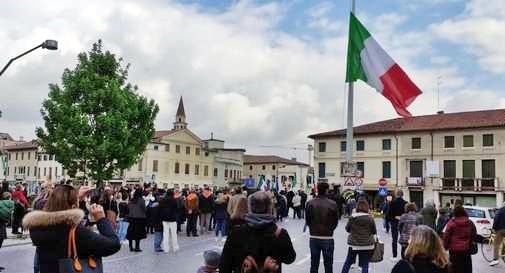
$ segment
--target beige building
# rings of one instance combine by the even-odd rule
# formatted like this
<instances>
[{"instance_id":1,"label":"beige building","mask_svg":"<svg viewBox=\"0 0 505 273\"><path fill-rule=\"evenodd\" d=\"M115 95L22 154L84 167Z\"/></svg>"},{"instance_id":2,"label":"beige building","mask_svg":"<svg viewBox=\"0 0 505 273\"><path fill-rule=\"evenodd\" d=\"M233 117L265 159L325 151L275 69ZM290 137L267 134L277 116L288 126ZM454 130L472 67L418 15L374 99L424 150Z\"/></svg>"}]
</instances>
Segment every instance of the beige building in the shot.
<instances>
[{"instance_id":1,"label":"beige building","mask_svg":"<svg viewBox=\"0 0 505 273\"><path fill-rule=\"evenodd\" d=\"M315 148L314 158L315 174L318 179L339 184L346 188L354 188L358 186L372 197L377 197L378 183L380 179L386 179L389 191L398 188L404 189L406 198L421 205L428 200L433 200L438 204L444 204L460 197L466 203L484 206L499 206L503 203L505 187L505 169L499 167L505 165L505 109L455 113L439 113L435 115L418 116L411 119L396 119L381 121L354 127L353 159L363 177L353 179L342 177L342 164L345 160L346 140L346 130L340 130L315 134L308 136L314 140Z\"/></svg>"},{"instance_id":2,"label":"beige building","mask_svg":"<svg viewBox=\"0 0 505 273\"><path fill-rule=\"evenodd\" d=\"M243 153L246 151L242 149L224 149L224 141L213 139L203 140L188 129L183 101L181 97L172 130L158 131L137 163L128 170L124 179L126 183L155 183L160 187L172 187L179 188L200 187L205 184L219 186L228 186L229 183L238 182L242 168Z\"/></svg>"},{"instance_id":3,"label":"beige building","mask_svg":"<svg viewBox=\"0 0 505 273\"><path fill-rule=\"evenodd\" d=\"M7 178L6 177L7 165L7 157L8 157L7 153L4 149L4 147L20 143L21 143L25 142L21 140L14 140L9 134L0 132L0 181L2 181Z\"/></svg>"},{"instance_id":4,"label":"beige building","mask_svg":"<svg viewBox=\"0 0 505 273\"><path fill-rule=\"evenodd\" d=\"M309 170L309 165L301 162L296 161L296 159L288 159L277 156L269 155L244 155L243 178L254 179L255 185L256 187L260 179L263 176L265 180L277 181L281 182L282 187L287 187L292 185L292 184L296 179L297 184L294 188L305 188L310 179Z\"/></svg>"}]
</instances>

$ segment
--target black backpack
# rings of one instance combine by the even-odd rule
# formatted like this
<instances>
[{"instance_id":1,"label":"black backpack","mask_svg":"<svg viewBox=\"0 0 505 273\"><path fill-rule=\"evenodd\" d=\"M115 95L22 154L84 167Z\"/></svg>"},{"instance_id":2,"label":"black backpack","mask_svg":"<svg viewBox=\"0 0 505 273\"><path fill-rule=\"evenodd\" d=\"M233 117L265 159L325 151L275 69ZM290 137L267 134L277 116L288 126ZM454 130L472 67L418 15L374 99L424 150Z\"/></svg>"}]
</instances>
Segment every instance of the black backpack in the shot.
<instances>
[{"instance_id":1,"label":"black backpack","mask_svg":"<svg viewBox=\"0 0 505 273\"><path fill-rule=\"evenodd\" d=\"M280 235L281 230L282 229L275 225L264 230L252 230L246 225L241 228L245 228L245 232L251 235L245 242L247 255L241 264L240 273L277 273L280 267L280 263L270 256L273 253L268 253L264 246L270 245L272 241Z\"/></svg>"}]
</instances>

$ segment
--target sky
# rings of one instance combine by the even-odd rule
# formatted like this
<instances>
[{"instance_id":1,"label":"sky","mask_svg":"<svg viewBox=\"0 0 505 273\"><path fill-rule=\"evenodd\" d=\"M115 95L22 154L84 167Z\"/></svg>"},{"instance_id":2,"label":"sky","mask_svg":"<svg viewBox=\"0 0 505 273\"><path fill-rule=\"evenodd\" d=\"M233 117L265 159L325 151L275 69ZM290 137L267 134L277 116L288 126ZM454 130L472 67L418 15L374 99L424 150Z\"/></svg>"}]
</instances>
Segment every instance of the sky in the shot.
<instances>
[{"instance_id":1,"label":"sky","mask_svg":"<svg viewBox=\"0 0 505 273\"><path fill-rule=\"evenodd\" d=\"M156 123L157 130L171 129L179 98L183 95L189 129L205 140L213 133L215 138L226 140L226 146L246 148L249 154L275 154L308 162L309 134L344 128L346 117L346 96L345 73L350 0L321 1L317 0L242 1L232 0L71 1L4 1L0 10L0 64L47 39L56 39L60 43L57 51L37 50L13 63L0 78L0 131L25 140L35 138L34 128L43 125L40 113L41 104L47 96L49 83L61 84L63 69L75 67L78 53L90 50L93 43L102 38L105 47L131 64L129 82L139 85L139 93L156 101L160 108ZM451 112L486 109L505 108L505 92L502 81L505 74L505 47L501 44L505 39L505 7L502 0L356 0L356 15L379 43L423 91L409 108L413 115L433 114L440 110ZM397 117L393 108L387 100L366 84L359 82L355 85L354 112L355 125Z\"/></svg>"}]
</instances>

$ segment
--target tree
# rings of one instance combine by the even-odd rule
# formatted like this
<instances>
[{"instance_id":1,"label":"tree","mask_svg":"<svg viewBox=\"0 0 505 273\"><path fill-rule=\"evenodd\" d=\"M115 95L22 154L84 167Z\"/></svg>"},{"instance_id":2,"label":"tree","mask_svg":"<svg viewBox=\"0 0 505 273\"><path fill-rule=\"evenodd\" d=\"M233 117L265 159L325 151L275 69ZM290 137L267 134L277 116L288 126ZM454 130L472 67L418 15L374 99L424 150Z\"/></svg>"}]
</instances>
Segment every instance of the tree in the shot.
<instances>
[{"instance_id":1,"label":"tree","mask_svg":"<svg viewBox=\"0 0 505 273\"><path fill-rule=\"evenodd\" d=\"M154 134L154 121L159 109L156 103L137 93L138 88L127 82L129 64L122 66L122 60L107 50L103 51L102 40L97 40L90 52L83 52L78 55L78 63L73 70L65 69L62 76L62 88L56 84L49 84L49 97L43 102L41 112L45 125L45 129L38 127L36 133L40 145L47 153L55 155L56 159L67 170L69 175L73 176L78 172L83 172L85 177L94 179L98 186L102 186L104 181L112 178L113 174L132 166L144 151Z\"/></svg>"}]
</instances>

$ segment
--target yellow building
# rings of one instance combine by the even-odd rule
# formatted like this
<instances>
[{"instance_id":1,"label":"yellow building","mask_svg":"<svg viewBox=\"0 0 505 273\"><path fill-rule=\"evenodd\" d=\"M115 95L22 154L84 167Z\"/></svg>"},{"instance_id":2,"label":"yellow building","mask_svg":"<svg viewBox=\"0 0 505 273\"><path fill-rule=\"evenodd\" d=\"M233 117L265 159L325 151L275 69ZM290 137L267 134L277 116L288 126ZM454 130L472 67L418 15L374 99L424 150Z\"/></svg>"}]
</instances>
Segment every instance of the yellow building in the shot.
<instances>
[{"instance_id":1,"label":"yellow building","mask_svg":"<svg viewBox=\"0 0 505 273\"><path fill-rule=\"evenodd\" d=\"M235 170L242 170L243 149L224 149L224 141L212 139L203 140L188 129L183 101L181 96L172 130L157 131L139 161L126 172L125 183L155 183L160 187L172 187L179 188L200 187L205 184L219 186L226 186L234 182L240 183L240 174Z\"/></svg>"},{"instance_id":2,"label":"yellow building","mask_svg":"<svg viewBox=\"0 0 505 273\"><path fill-rule=\"evenodd\" d=\"M484 206L501 206L504 200L505 182L505 169L500 168L505 162L505 109L454 113L439 113L434 115L418 116L408 120L400 118L376 122L354 127L353 160L362 174L362 178L352 180L341 176L343 163L346 159L346 129L309 135L314 141L315 148L314 159L315 172L318 179L341 185L345 188L354 188L359 184L364 183L359 187L372 197L377 195L379 179L385 179L389 190L399 188L404 189L406 199L416 202L420 207L426 200L433 200L438 204L445 204L452 199L461 198L466 203Z\"/></svg>"}]
</instances>

